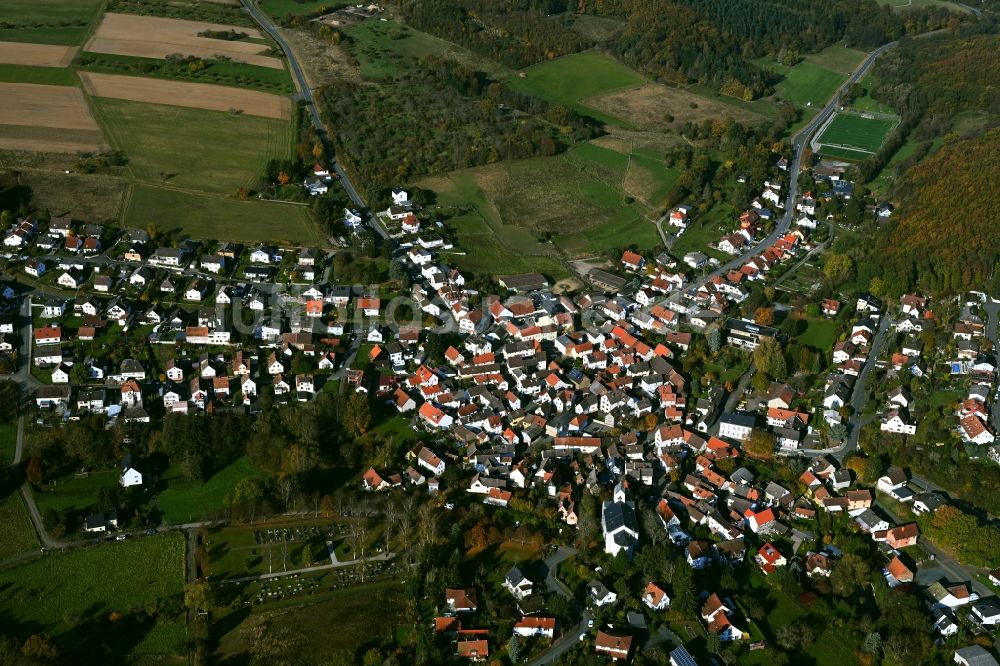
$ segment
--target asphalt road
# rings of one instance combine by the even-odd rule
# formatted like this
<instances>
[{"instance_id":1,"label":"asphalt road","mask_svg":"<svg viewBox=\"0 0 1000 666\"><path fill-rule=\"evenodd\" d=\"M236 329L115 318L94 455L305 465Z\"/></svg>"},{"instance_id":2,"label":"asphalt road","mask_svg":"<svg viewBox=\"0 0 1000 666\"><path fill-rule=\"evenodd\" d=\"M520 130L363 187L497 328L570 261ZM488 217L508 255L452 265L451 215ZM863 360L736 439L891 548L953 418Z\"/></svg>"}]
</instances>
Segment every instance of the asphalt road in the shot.
<instances>
[{"instance_id":1,"label":"asphalt road","mask_svg":"<svg viewBox=\"0 0 1000 666\"><path fill-rule=\"evenodd\" d=\"M320 116L313 93L302 68L293 50L272 20L251 0L241 0L241 4L266 33L280 46L288 61L299 91L298 98L305 103L314 127L324 146L327 155L334 155L329 133ZM359 209L368 209L365 200L352 184L348 176L339 163L332 161L333 170L347 194ZM372 229L384 238L389 239L388 233L376 223L370 222Z\"/></svg>"},{"instance_id":2,"label":"asphalt road","mask_svg":"<svg viewBox=\"0 0 1000 666\"><path fill-rule=\"evenodd\" d=\"M788 232L794 217L799 175L802 155L812 136L837 110L842 92L865 75L880 54L896 45L896 42L890 42L871 52L835 93L826 105L792 140L794 154L789 169L789 185L785 203L784 214L776 224L774 230L759 243L688 285L684 291L694 292L714 277L722 275L745 264L748 260L761 254L774 244L777 240ZM676 303L681 294L679 290L666 299L667 303Z\"/></svg>"}]
</instances>

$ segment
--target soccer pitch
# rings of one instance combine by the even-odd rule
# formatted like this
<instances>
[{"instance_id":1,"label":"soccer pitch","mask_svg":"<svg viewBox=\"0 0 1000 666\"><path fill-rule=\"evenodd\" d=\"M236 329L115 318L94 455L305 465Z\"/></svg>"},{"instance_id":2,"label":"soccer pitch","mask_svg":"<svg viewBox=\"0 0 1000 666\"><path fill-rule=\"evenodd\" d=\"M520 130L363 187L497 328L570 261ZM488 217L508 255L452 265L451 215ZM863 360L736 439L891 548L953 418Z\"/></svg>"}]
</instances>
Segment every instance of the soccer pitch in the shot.
<instances>
[{"instance_id":1,"label":"soccer pitch","mask_svg":"<svg viewBox=\"0 0 1000 666\"><path fill-rule=\"evenodd\" d=\"M841 152L835 149L841 149L845 152L871 154L877 151L896 124L894 121L863 117L855 115L837 114L817 140L823 149L832 148L831 153Z\"/></svg>"}]
</instances>

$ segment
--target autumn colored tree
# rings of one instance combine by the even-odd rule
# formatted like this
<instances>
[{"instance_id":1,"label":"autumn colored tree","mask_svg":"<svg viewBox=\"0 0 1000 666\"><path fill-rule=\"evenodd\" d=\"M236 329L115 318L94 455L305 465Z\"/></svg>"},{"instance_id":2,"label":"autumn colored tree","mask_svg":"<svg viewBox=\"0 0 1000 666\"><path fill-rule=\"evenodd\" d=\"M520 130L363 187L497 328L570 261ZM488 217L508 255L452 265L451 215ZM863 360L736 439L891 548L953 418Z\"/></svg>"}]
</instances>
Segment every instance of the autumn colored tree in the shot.
<instances>
[{"instance_id":1,"label":"autumn colored tree","mask_svg":"<svg viewBox=\"0 0 1000 666\"><path fill-rule=\"evenodd\" d=\"M36 456L32 456L28 461L25 472L28 481L35 486L40 486L44 480L44 467L41 459Z\"/></svg>"},{"instance_id":2,"label":"autumn colored tree","mask_svg":"<svg viewBox=\"0 0 1000 666\"><path fill-rule=\"evenodd\" d=\"M774 312L773 308L763 307L755 309L754 316L754 320L758 325L767 326L773 325L774 321Z\"/></svg>"},{"instance_id":3,"label":"autumn colored tree","mask_svg":"<svg viewBox=\"0 0 1000 666\"><path fill-rule=\"evenodd\" d=\"M775 440L773 434L763 429L754 428L751 432L749 437L743 442L743 451L749 457L763 461L768 461L773 459L775 451Z\"/></svg>"}]
</instances>

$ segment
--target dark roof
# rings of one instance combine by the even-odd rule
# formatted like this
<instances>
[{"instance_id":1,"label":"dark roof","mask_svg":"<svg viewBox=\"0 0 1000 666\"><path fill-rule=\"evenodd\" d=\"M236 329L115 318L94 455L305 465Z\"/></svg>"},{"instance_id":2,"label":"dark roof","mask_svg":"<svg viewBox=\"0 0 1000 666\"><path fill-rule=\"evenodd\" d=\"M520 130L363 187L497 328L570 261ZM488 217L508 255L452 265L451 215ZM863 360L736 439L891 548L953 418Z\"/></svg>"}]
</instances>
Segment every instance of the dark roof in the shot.
<instances>
[{"instance_id":1,"label":"dark roof","mask_svg":"<svg viewBox=\"0 0 1000 666\"><path fill-rule=\"evenodd\" d=\"M745 427L754 427L756 424L756 419L753 415L734 412L727 412L722 415L719 421Z\"/></svg>"},{"instance_id":2,"label":"dark roof","mask_svg":"<svg viewBox=\"0 0 1000 666\"><path fill-rule=\"evenodd\" d=\"M612 532L621 527L627 528L634 532L638 532L634 510L627 503L621 502L606 502L603 508L604 523L608 532Z\"/></svg>"}]
</instances>

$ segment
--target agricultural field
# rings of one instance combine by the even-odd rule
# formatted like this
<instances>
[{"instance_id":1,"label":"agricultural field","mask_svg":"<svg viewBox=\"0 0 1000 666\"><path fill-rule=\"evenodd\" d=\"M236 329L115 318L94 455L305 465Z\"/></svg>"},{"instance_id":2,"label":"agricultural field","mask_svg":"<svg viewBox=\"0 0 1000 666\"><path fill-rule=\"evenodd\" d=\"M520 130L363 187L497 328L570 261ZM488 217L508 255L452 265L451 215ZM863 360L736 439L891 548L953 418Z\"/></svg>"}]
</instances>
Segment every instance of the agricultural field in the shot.
<instances>
[{"instance_id":1,"label":"agricultural field","mask_svg":"<svg viewBox=\"0 0 1000 666\"><path fill-rule=\"evenodd\" d=\"M0 83L0 97L6 101L0 107L0 148L19 150L50 150L54 152L92 151L101 149L104 144L103 136L89 109L82 91L75 87L18 83Z\"/></svg>"},{"instance_id":2,"label":"agricultural field","mask_svg":"<svg viewBox=\"0 0 1000 666\"><path fill-rule=\"evenodd\" d=\"M65 553L52 553L33 563L0 573L0 589L5 590L0 600L0 611L6 619L6 632L21 643L41 625L65 654L74 655L84 663L109 663L113 654L117 661L128 655L134 658L147 655L174 656L185 653L186 630L182 607L179 602L184 583L184 539L178 533L84 548ZM175 599L153 617L144 614L141 609L169 599Z\"/></svg>"},{"instance_id":3,"label":"agricultural field","mask_svg":"<svg viewBox=\"0 0 1000 666\"><path fill-rule=\"evenodd\" d=\"M291 152L292 126L288 121L211 111L101 98L93 99L95 109L114 147L124 153L129 161L128 170L136 180L165 187L180 188L216 194L231 195L239 188L254 185L269 159L286 157Z\"/></svg>"},{"instance_id":4,"label":"agricultural field","mask_svg":"<svg viewBox=\"0 0 1000 666\"><path fill-rule=\"evenodd\" d=\"M102 4L102 0L4 0L0 5L0 36L0 41L25 42L59 45L79 45L86 36L89 24L96 18Z\"/></svg>"},{"instance_id":5,"label":"agricultural field","mask_svg":"<svg viewBox=\"0 0 1000 666\"><path fill-rule=\"evenodd\" d=\"M623 88L637 87L647 82L644 77L608 55L595 51L589 51L563 57L527 68L507 81L511 88L536 97L572 108L583 115L587 115L611 125L627 125L618 116L604 113L590 106L585 100L600 94Z\"/></svg>"},{"instance_id":6,"label":"agricultural field","mask_svg":"<svg viewBox=\"0 0 1000 666\"><path fill-rule=\"evenodd\" d=\"M284 66L282 59L263 54L270 48L258 30L239 26L148 16L107 13L103 18L94 35L87 43L84 51L152 58L162 58L175 53L206 58L222 55L234 61L282 70ZM247 38L238 40L227 40L198 36L206 31L246 33Z\"/></svg>"},{"instance_id":7,"label":"agricultural field","mask_svg":"<svg viewBox=\"0 0 1000 666\"><path fill-rule=\"evenodd\" d=\"M305 245L321 243L322 239L305 206L300 204L290 204L252 199L246 201L219 195L210 195L140 183L134 185L128 197L123 215L123 225L143 229L152 223L164 230L177 230L185 237L228 240L244 242L259 241L285 242Z\"/></svg>"},{"instance_id":8,"label":"agricultural field","mask_svg":"<svg viewBox=\"0 0 1000 666\"><path fill-rule=\"evenodd\" d=\"M68 46L50 45L0 41L0 64L9 65L22 65L46 67L66 67L71 63L75 53L75 48Z\"/></svg>"},{"instance_id":9,"label":"agricultural field","mask_svg":"<svg viewBox=\"0 0 1000 666\"><path fill-rule=\"evenodd\" d=\"M263 92L208 84L144 78L87 72L81 72L80 76L90 96L224 112L231 116L252 116L287 120L291 119L291 101L286 97Z\"/></svg>"},{"instance_id":10,"label":"agricultural field","mask_svg":"<svg viewBox=\"0 0 1000 666\"><path fill-rule=\"evenodd\" d=\"M837 114L816 140L821 146L821 152L825 155L857 159L863 159L878 150L888 135L896 125L894 121L844 114Z\"/></svg>"},{"instance_id":11,"label":"agricultural field","mask_svg":"<svg viewBox=\"0 0 1000 666\"><path fill-rule=\"evenodd\" d=\"M38 549L40 545L26 509L20 495L15 492L0 501L0 561Z\"/></svg>"},{"instance_id":12,"label":"agricultural field","mask_svg":"<svg viewBox=\"0 0 1000 666\"><path fill-rule=\"evenodd\" d=\"M0 82L13 83L23 83L47 85L76 86L80 83L74 70L59 68L28 65L3 64L0 68Z\"/></svg>"}]
</instances>

